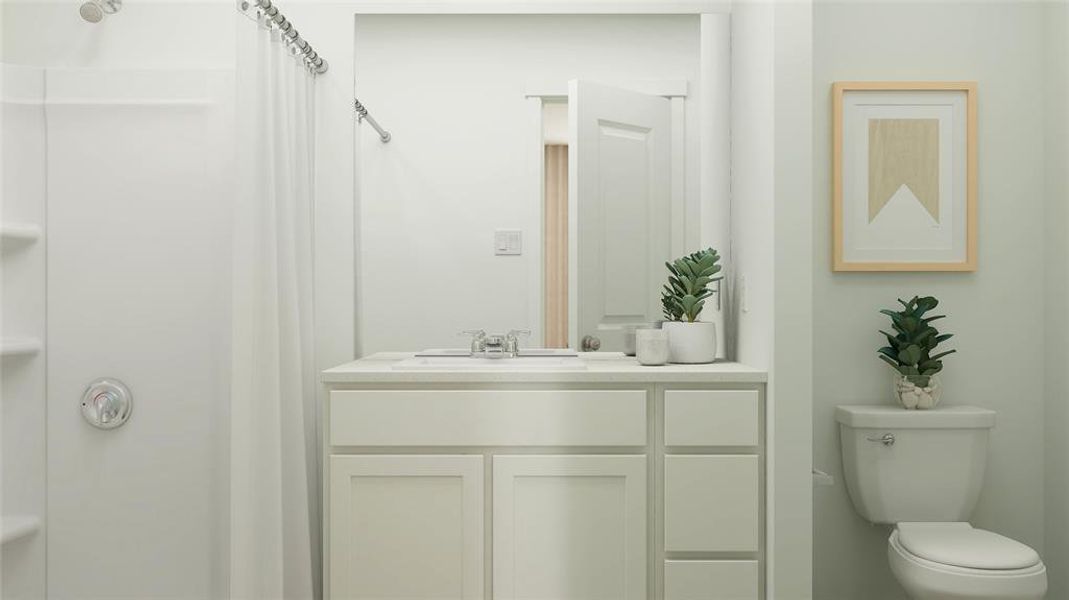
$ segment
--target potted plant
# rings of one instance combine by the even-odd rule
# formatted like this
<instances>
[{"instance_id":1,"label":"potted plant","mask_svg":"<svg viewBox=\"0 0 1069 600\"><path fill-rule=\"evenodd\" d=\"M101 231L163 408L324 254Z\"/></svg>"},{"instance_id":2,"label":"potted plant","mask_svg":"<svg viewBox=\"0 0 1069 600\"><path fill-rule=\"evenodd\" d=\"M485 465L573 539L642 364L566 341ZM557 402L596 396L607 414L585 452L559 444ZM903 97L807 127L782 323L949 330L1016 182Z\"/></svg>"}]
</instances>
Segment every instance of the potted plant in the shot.
<instances>
[{"instance_id":1,"label":"potted plant","mask_svg":"<svg viewBox=\"0 0 1069 600\"><path fill-rule=\"evenodd\" d=\"M662 327L667 330L669 349L669 361L675 363L709 363L715 361L716 349L716 324L697 321L707 299L714 292L707 286L723 278L715 275L722 269L717 263L720 257L715 249L707 248L665 264L670 274L662 292L662 304L665 321Z\"/></svg>"},{"instance_id":2,"label":"potted plant","mask_svg":"<svg viewBox=\"0 0 1069 600\"><path fill-rule=\"evenodd\" d=\"M893 389L896 400L907 409L930 409L937 405L941 398L942 388L939 374L943 367L941 358L956 352L952 350L931 354L939 344L951 338L953 334L941 334L930 324L946 315L925 316L939 304L935 297L914 297L908 303L898 298L903 310L882 309L881 313L890 317L895 334L880 330L887 340L888 345L878 349L878 357L896 369L893 378Z\"/></svg>"}]
</instances>

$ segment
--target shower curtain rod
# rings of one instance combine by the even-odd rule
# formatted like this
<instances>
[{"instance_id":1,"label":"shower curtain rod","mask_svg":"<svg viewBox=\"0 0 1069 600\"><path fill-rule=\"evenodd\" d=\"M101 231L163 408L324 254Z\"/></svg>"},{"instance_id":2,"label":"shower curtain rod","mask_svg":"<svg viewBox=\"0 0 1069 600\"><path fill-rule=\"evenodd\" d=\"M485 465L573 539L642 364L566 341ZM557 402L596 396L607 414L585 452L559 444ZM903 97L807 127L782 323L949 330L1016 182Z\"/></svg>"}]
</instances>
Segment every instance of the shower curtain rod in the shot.
<instances>
[{"instance_id":1,"label":"shower curtain rod","mask_svg":"<svg viewBox=\"0 0 1069 600\"><path fill-rule=\"evenodd\" d=\"M277 27L288 40L302 55L305 61L312 66L317 74L325 73L328 69L328 62L317 53L307 41L300 37L293 25L270 0L248 0L240 0L239 7L242 12L247 11L253 5L263 13L275 27Z\"/></svg>"},{"instance_id":2,"label":"shower curtain rod","mask_svg":"<svg viewBox=\"0 0 1069 600\"><path fill-rule=\"evenodd\" d=\"M300 36L292 24L270 0L239 0L238 6L239 10L246 14L253 5L268 18L269 22L279 29L292 45L300 51L305 61L313 67L316 73L321 74L328 70L328 62L316 52L310 44ZM369 114L367 110L358 99L354 98L354 108L358 115L358 121L366 121L375 129L383 143L390 142L391 134L387 131Z\"/></svg>"},{"instance_id":3,"label":"shower curtain rod","mask_svg":"<svg viewBox=\"0 0 1069 600\"><path fill-rule=\"evenodd\" d=\"M362 121L366 120L376 131L379 135L380 139L382 143L388 143L392 137L390 133L382 128L376 120L369 114L367 110L359 100L354 97L354 108L358 116L358 121Z\"/></svg>"}]
</instances>

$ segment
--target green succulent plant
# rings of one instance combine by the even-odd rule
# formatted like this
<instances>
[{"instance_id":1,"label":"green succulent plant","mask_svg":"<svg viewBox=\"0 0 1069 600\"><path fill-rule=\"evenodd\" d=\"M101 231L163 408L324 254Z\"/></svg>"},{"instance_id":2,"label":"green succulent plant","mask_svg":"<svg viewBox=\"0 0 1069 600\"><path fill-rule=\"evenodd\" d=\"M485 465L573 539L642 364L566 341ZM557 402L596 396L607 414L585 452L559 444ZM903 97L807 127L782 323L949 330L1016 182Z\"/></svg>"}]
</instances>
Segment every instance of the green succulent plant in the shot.
<instances>
[{"instance_id":1,"label":"green succulent plant","mask_svg":"<svg viewBox=\"0 0 1069 600\"><path fill-rule=\"evenodd\" d=\"M685 256L665 264L670 274L662 292L662 302L663 314L666 320L694 322L703 309L705 301L713 292L707 287L710 283L720 280L722 276L716 276L722 268L717 264L720 258L716 250L711 247Z\"/></svg>"},{"instance_id":2,"label":"green succulent plant","mask_svg":"<svg viewBox=\"0 0 1069 600\"><path fill-rule=\"evenodd\" d=\"M930 324L946 315L924 316L938 305L938 300L933 297L915 297L908 302L898 299L899 303L903 306L902 310L883 309L879 312L890 317L895 334L880 330L887 340L888 345L878 349L878 357L889 364L916 386L921 387L928 387L932 376L940 372L943 367L941 358L955 352L953 349L932 355L933 350L941 343L951 338L953 334L941 334Z\"/></svg>"}]
</instances>

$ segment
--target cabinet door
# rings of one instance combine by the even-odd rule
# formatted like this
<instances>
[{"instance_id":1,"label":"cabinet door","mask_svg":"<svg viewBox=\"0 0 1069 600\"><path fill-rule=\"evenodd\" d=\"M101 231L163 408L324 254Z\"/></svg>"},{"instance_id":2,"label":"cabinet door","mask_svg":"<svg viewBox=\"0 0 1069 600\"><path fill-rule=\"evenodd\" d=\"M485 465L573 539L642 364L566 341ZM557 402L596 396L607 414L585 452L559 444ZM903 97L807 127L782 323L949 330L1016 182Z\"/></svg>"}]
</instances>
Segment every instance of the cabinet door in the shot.
<instances>
[{"instance_id":1,"label":"cabinet door","mask_svg":"<svg viewBox=\"0 0 1069 600\"><path fill-rule=\"evenodd\" d=\"M646 456L494 456L493 491L493 587L495 599L612 600L644 600L646 596L646 542L647 520L646 495Z\"/></svg>"},{"instance_id":2,"label":"cabinet door","mask_svg":"<svg viewBox=\"0 0 1069 600\"><path fill-rule=\"evenodd\" d=\"M483 599L483 456L409 456L331 456L331 499L329 520L330 556L330 598L335 599L367 600L389 598L451 600Z\"/></svg>"}]
</instances>

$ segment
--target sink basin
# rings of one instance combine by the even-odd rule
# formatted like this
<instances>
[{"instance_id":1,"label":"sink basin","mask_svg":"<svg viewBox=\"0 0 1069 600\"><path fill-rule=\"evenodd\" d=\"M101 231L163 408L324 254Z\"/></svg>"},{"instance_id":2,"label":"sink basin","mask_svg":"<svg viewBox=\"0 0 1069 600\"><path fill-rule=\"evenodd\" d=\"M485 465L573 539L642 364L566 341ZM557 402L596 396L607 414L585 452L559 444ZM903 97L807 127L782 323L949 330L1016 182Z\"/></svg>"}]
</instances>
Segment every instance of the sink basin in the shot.
<instances>
[{"instance_id":1,"label":"sink basin","mask_svg":"<svg viewBox=\"0 0 1069 600\"><path fill-rule=\"evenodd\" d=\"M565 349L524 349L518 356L511 358L495 358L471 357L467 350L429 350L417 354L412 358L404 360L392 365L393 370L516 370L520 371L543 370L586 370L587 366L574 351Z\"/></svg>"}]
</instances>

